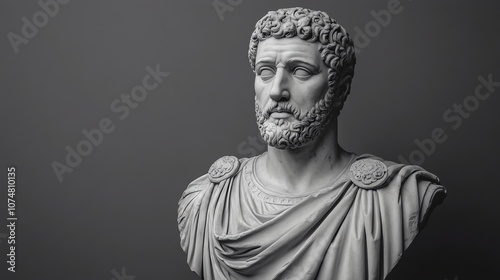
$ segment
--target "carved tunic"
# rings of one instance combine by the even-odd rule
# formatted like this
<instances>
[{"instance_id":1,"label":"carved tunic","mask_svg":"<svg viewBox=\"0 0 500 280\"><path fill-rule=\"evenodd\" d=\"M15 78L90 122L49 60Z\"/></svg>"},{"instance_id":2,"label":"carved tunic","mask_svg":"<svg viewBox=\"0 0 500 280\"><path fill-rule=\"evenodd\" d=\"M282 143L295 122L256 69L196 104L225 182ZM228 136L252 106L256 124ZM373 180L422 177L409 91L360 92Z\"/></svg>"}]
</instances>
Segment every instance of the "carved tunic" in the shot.
<instances>
[{"instance_id":1,"label":"carved tunic","mask_svg":"<svg viewBox=\"0 0 500 280\"><path fill-rule=\"evenodd\" d=\"M205 280L248 279L262 280L273 279L301 279L338 280L384 279L398 261L424 224L433 207L444 198L446 191L440 184L437 177L417 166L404 165L382 160L370 155L362 155L354 158L341 175L328 187L298 196L271 191L261 184L254 173L256 158L238 160L233 157L225 157L214 163L209 174L200 177L191 183L183 194L179 202L178 219L182 248L187 254L187 260L191 269Z\"/></svg>"}]
</instances>

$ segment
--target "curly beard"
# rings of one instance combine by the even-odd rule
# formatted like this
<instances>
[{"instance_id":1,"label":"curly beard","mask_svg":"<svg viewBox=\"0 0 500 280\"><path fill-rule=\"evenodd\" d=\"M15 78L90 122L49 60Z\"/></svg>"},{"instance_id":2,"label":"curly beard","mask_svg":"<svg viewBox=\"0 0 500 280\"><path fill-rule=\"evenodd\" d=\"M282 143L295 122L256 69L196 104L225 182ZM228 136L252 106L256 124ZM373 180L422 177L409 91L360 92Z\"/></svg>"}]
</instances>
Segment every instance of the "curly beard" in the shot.
<instances>
[{"instance_id":1,"label":"curly beard","mask_svg":"<svg viewBox=\"0 0 500 280\"><path fill-rule=\"evenodd\" d=\"M325 98L319 101L302 117L299 110L293 105L287 102L277 102L273 101L271 105L265 112L261 111L256 98L255 103L255 108L258 128L262 137L269 145L278 149L295 149L301 147L307 143L316 139L325 129L332 117L333 104L327 93ZM283 108L294 116L296 120L291 121L287 121L283 119L278 119L273 122L269 120L270 115L272 110L277 108Z\"/></svg>"}]
</instances>

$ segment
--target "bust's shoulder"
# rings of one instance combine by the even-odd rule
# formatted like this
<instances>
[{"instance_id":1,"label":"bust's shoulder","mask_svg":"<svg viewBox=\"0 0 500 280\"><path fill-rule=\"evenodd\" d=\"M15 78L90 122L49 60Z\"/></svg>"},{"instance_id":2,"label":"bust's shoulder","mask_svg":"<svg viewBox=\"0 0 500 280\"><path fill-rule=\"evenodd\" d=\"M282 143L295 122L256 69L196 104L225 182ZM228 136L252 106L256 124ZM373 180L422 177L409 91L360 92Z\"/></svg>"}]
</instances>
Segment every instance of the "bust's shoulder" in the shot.
<instances>
[{"instance_id":1,"label":"bust's shoulder","mask_svg":"<svg viewBox=\"0 0 500 280\"><path fill-rule=\"evenodd\" d=\"M419 166L415 165L402 164L386 160L369 154L365 154L356 157L350 166L349 175L353 184L364 190L377 190L377 196L382 204L393 211L399 207L402 207L404 213L410 215L406 220L414 221L418 218L418 227L421 228L425 226L430 214L435 207L443 202L447 195L447 190L441 183L438 177ZM409 224L415 225L413 222Z\"/></svg>"},{"instance_id":2,"label":"bust's shoulder","mask_svg":"<svg viewBox=\"0 0 500 280\"><path fill-rule=\"evenodd\" d=\"M236 175L237 173L241 171L243 166L251 159L249 158L239 158L239 159L234 156L224 156L219 158L212 163L208 169L208 172L204 174L190 182L185 192L184 193L185 195L204 190L209 189L211 184L217 184Z\"/></svg>"},{"instance_id":3,"label":"bust's shoulder","mask_svg":"<svg viewBox=\"0 0 500 280\"><path fill-rule=\"evenodd\" d=\"M355 157L350 166L348 172L350 180L359 187L365 189L377 189L384 188L392 184L403 184L410 178L416 183L420 181L427 181L434 184L440 184L440 181L438 177L419 166L403 164L383 159L377 156L370 154L363 154Z\"/></svg>"},{"instance_id":4,"label":"bust's shoulder","mask_svg":"<svg viewBox=\"0 0 500 280\"><path fill-rule=\"evenodd\" d=\"M207 173L204 174L190 182L187 187L183 192L179 201L179 213L183 212L194 205L199 205L204 198L208 198L210 197L215 185L236 175L241 169L241 168L248 159L239 159L233 156L223 156L212 163Z\"/></svg>"},{"instance_id":5,"label":"bust's shoulder","mask_svg":"<svg viewBox=\"0 0 500 280\"><path fill-rule=\"evenodd\" d=\"M219 183L224 180L235 176L250 159L248 158L238 158L234 156L223 156L216 160L212 164L208 170L208 179L213 183Z\"/></svg>"}]
</instances>

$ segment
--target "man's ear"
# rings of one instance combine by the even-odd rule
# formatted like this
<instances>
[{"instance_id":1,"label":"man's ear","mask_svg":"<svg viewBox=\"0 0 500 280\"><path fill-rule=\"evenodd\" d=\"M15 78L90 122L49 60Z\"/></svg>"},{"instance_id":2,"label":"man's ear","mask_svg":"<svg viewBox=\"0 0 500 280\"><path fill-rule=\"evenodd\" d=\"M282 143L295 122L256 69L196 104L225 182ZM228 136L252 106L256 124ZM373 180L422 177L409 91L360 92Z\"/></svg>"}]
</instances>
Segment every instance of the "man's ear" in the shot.
<instances>
[{"instance_id":1,"label":"man's ear","mask_svg":"<svg viewBox=\"0 0 500 280\"><path fill-rule=\"evenodd\" d=\"M350 91L351 82L352 80L352 76L348 75L348 76L342 78L339 84L339 87L337 91L337 100L339 100L343 102L347 97Z\"/></svg>"}]
</instances>

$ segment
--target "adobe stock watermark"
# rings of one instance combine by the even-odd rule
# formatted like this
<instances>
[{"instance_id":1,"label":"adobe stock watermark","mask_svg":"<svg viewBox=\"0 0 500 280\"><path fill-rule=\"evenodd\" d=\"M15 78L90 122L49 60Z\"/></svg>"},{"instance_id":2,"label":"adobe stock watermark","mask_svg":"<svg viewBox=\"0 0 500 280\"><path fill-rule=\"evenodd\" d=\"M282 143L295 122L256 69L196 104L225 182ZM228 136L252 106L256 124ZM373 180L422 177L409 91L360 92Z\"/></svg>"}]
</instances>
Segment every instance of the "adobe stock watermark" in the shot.
<instances>
[{"instance_id":1,"label":"adobe stock watermark","mask_svg":"<svg viewBox=\"0 0 500 280\"><path fill-rule=\"evenodd\" d=\"M480 107L480 103L491 97L492 93L494 93L497 87L500 87L500 81L493 81L493 74L490 73L487 77L479 76L477 78L479 82L475 89L474 93L465 97L461 103L456 103L443 112L443 121L448 124L452 130L458 130L462 125L464 120L469 118L473 112L475 112ZM438 144L441 144L447 141L449 137L445 130L441 127L436 127L430 132L430 137L422 140L416 139L414 141L416 148L409 153L406 158L399 154L398 159L401 163L408 164L419 165L423 164L426 158L429 157L435 153Z\"/></svg>"},{"instance_id":2,"label":"adobe stock watermark","mask_svg":"<svg viewBox=\"0 0 500 280\"><path fill-rule=\"evenodd\" d=\"M59 182L63 182L63 175L66 173L71 173L82 163L83 159L91 154L94 148L103 143L104 135L112 133L117 128L111 118L103 117L98 123L97 127L89 130L85 129L81 130L83 138L73 146L68 145L64 148L67 152L64 163L53 161L51 166ZM139 106L140 103L144 101L152 90L156 89L162 81L170 75L168 72L161 72L159 63L154 68L150 66L144 67L147 73L142 79L142 83L132 88L129 94L121 94L120 98L113 100L110 105L110 111L121 121L127 119L131 111Z\"/></svg>"},{"instance_id":3,"label":"adobe stock watermark","mask_svg":"<svg viewBox=\"0 0 500 280\"><path fill-rule=\"evenodd\" d=\"M243 0L214 0L212 3L213 7L219 18L221 22L224 21L224 13L229 12L233 12L235 8L241 4L242 4Z\"/></svg>"},{"instance_id":4,"label":"adobe stock watermark","mask_svg":"<svg viewBox=\"0 0 500 280\"><path fill-rule=\"evenodd\" d=\"M61 8L61 5L67 5L71 0L39 0L37 3L41 9L37 11L32 15L30 19L24 16L21 20L23 24L20 31L20 35L14 32L10 32L6 35L15 53L18 54L20 50L19 49L20 44L26 44L38 34L40 28L42 28L48 24L50 18L55 17L59 12Z\"/></svg>"},{"instance_id":5,"label":"adobe stock watermark","mask_svg":"<svg viewBox=\"0 0 500 280\"><path fill-rule=\"evenodd\" d=\"M115 269L111 270L111 273L114 277L110 279L112 280L134 280L135 276L131 275L127 275L126 271L124 266L121 270L121 273L117 273L119 272Z\"/></svg>"},{"instance_id":6,"label":"adobe stock watermark","mask_svg":"<svg viewBox=\"0 0 500 280\"><path fill-rule=\"evenodd\" d=\"M363 28L356 26L352 29L354 30L352 38L355 46L355 51L357 55L365 48L370 44L372 38L377 37L381 33L382 29L387 27L391 22L394 15L398 15L402 12L404 8L399 0L389 0L386 8L378 11L372 10L371 9L370 14L374 20L367 22Z\"/></svg>"},{"instance_id":7,"label":"adobe stock watermark","mask_svg":"<svg viewBox=\"0 0 500 280\"><path fill-rule=\"evenodd\" d=\"M263 137L253 135L249 135L246 140L242 141L238 146L237 149L238 154L241 156L253 157L265 151L267 147L267 143L261 138Z\"/></svg>"}]
</instances>

